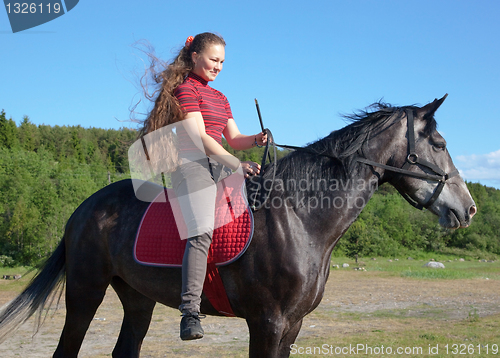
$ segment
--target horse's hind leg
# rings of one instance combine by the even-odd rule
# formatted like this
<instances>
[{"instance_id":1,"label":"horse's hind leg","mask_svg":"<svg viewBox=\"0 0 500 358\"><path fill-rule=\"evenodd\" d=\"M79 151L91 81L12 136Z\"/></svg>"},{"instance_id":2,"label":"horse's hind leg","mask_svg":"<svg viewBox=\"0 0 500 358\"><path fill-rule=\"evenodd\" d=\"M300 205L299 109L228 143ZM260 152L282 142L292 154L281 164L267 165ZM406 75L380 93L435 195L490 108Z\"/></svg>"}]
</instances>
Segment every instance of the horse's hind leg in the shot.
<instances>
[{"instance_id":1,"label":"horse's hind leg","mask_svg":"<svg viewBox=\"0 0 500 358\"><path fill-rule=\"evenodd\" d=\"M76 280L68 278L66 288L66 313L65 324L59 342L58 346L53 356L55 358L63 357L66 358L77 357L86 332L94 316L97 309L102 302L106 292L106 289L109 283L95 278L93 282L89 276L93 276L86 273L87 280L84 279Z\"/></svg>"},{"instance_id":2,"label":"horse's hind leg","mask_svg":"<svg viewBox=\"0 0 500 358\"><path fill-rule=\"evenodd\" d=\"M118 295L123 305L124 311L124 316L119 337L113 352L113 357L128 358L132 358L139 357L142 342L148 330L153 312L156 302L148 298L137 291L130 286L120 278L114 277L111 283Z\"/></svg>"}]
</instances>

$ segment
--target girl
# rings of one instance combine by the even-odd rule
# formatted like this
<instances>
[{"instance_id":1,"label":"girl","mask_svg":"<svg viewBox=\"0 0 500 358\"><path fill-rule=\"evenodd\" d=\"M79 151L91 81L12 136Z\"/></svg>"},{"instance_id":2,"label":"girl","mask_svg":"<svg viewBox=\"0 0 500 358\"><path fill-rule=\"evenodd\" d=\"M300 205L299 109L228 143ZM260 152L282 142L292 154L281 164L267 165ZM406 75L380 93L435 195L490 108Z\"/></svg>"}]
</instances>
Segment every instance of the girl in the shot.
<instances>
[{"instance_id":1,"label":"girl","mask_svg":"<svg viewBox=\"0 0 500 358\"><path fill-rule=\"evenodd\" d=\"M141 134L145 135L166 125L182 121L191 124L184 127L195 128L196 139L186 131L178 130L178 148L181 164L176 171L172 173L172 184L179 201L186 226L188 230L187 241L182 267L182 293L180 335L182 340L201 339L204 333L200 323L200 309L201 295L206 272L207 256L214 227L214 218L216 191L216 183L233 172L239 170L247 177L260 173L260 165L253 162L241 162L222 147L222 134L233 149L239 150L248 149L257 145L265 145L268 136L263 132L249 136L241 134L233 118L228 100L222 93L210 87L208 83L215 80L222 69L225 57L225 41L221 36L211 33L201 33L186 40L185 45L173 61L155 79L161 86L154 107L145 121Z\"/></svg>"}]
</instances>

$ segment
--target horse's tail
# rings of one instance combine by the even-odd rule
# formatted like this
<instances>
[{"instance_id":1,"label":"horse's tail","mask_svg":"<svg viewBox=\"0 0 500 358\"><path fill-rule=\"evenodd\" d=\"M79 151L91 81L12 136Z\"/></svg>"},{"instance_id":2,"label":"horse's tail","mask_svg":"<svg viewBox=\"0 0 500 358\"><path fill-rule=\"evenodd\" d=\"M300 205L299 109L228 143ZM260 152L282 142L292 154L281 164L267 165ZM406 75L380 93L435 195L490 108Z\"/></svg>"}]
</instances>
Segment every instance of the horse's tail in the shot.
<instances>
[{"instance_id":1,"label":"horse's tail","mask_svg":"<svg viewBox=\"0 0 500 358\"><path fill-rule=\"evenodd\" d=\"M56 297L60 298L62 294L65 280L66 267L65 264L65 244L63 239L51 256L43 265L40 270L21 294L0 309L0 343L4 341L11 332L16 329L34 314L37 313L36 320L36 329L38 329L43 321L42 316L43 311L46 306L50 307Z\"/></svg>"}]
</instances>

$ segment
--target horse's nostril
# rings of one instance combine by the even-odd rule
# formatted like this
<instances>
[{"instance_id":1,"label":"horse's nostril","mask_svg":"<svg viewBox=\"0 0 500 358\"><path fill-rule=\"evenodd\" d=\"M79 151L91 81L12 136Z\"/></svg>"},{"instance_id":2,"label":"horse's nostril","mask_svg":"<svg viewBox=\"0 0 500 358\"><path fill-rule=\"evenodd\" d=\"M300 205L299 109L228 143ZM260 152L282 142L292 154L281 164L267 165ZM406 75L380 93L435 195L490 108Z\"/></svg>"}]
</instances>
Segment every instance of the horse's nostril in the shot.
<instances>
[{"instance_id":1,"label":"horse's nostril","mask_svg":"<svg viewBox=\"0 0 500 358\"><path fill-rule=\"evenodd\" d=\"M477 209L475 205L472 205L469 209L469 214L471 218L477 213Z\"/></svg>"}]
</instances>

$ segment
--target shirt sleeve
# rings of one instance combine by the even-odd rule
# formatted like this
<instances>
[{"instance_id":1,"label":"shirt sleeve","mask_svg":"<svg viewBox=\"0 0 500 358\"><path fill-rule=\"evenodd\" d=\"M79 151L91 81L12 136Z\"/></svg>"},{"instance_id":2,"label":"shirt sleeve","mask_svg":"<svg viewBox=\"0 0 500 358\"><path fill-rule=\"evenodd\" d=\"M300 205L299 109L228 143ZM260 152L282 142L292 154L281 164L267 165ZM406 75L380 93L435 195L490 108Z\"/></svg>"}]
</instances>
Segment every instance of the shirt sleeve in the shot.
<instances>
[{"instance_id":1,"label":"shirt sleeve","mask_svg":"<svg viewBox=\"0 0 500 358\"><path fill-rule=\"evenodd\" d=\"M175 89L174 94L185 113L196 112L201 112L200 105L200 100L199 96L197 92L193 87L184 85L180 85Z\"/></svg>"},{"instance_id":2,"label":"shirt sleeve","mask_svg":"<svg viewBox=\"0 0 500 358\"><path fill-rule=\"evenodd\" d=\"M234 118L232 114L231 108L229 102L225 96L223 95L224 102L225 108L227 114L227 118L230 119L230 118Z\"/></svg>"}]
</instances>

